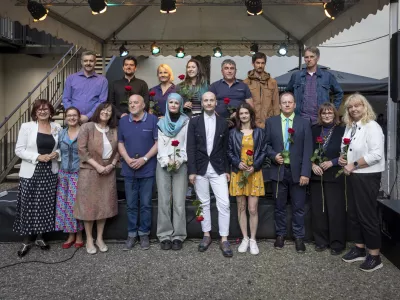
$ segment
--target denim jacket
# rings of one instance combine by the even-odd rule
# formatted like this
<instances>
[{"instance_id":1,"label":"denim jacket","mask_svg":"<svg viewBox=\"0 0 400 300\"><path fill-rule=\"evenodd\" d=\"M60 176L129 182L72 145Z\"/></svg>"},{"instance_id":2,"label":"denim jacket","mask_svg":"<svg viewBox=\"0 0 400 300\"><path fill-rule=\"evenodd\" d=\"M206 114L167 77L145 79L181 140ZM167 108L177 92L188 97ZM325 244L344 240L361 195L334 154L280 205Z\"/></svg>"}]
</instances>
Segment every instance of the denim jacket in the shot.
<instances>
[{"instance_id":1,"label":"denim jacket","mask_svg":"<svg viewBox=\"0 0 400 300\"><path fill-rule=\"evenodd\" d=\"M59 143L58 143L61 155L61 165L60 169L70 173L79 171L79 161L77 139L75 139L71 144L68 134L68 128L64 128L59 135Z\"/></svg>"},{"instance_id":2,"label":"denim jacket","mask_svg":"<svg viewBox=\"0 0 400 300\"><path fill-rule=\"evenodd\" d=\"M317 67L316 76L317 74L317 101L318 107L322 104L330 101L330 91L332 91L334 98L333 103L338 110L342 100L344 94L342 89L338 83L334 75ZM290 80L285 90L294 94L296 102L296 107L295 112L298 116L302 110L303 98L306 82L306 75L307 69L303 69L303 70L296 72L292 75Z\"/></svg>"}]
</instances>

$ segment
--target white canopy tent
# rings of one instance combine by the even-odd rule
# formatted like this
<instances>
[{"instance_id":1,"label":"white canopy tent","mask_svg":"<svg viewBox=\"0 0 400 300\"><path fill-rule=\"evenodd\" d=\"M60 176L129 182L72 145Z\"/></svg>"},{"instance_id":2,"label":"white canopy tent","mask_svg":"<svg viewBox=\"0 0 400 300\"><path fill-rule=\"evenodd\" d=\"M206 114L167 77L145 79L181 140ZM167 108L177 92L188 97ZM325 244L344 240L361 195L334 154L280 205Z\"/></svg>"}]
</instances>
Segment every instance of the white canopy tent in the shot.
<instances>
[{"instance_id":1,"label":"white canopy tent","mask_svg":"<svg viewBox=\"0 0 400 300\"><path fill-rule=\"evenodd\" d=\"M150 55L150 44L155 41L162 47L162 55L174 55L177 46L184 46L186 54L195 55L211 55L213 47L220 46L224 54L232 56L237 55L248 55L250 43L257 42L260 50L270 56L275 55L280 43L288 41L288 55L299 55L299 46L302 50L303 45L318 45L322 43L370 15L375 13L389 3L389 0L346 0L345 10L333 21L325 17L322 0L263 0L263 14L256 17L247 16L243 0L177 0L177 13L164 15L159 12L160 0L109 0L107 12L93 16L87 0L44 0L40 1L49 9L49 16L42 22L34 22L26 7L28 0L2 0L0 15L49 33L70 42L107 55L119 54L118 50L122 43L127 42L127 48L136 55Z\"/></svg>"}]
</instances>

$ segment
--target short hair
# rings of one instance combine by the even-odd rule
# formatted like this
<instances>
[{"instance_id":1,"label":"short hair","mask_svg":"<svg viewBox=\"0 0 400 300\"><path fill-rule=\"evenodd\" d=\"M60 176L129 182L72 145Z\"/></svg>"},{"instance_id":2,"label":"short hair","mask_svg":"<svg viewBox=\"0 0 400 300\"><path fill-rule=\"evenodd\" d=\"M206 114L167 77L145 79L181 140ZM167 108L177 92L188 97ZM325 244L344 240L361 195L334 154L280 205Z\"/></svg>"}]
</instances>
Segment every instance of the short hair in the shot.
<instances>
[{"instance_id":1,"label":"short hair","mask_svg":"<svg viewBox=\"0 0 400 300\"><path fill-rule=\"evenodd\" d=\"M139 65L137 63L137 59L133 56L126 56L123 60L123 66L125 63L125 61L130 60L134 61L135 66Z\"/></svg>"},{"instance_id":2,"label":"short hair","mask_svg":"<svg viewBox=\"0 0 400 300\"><path fill-rule=\"evenodd\" d=\"M107 123L107 125L111 128L116 128L117 126L116 110L113 104L109 102L103 102L97 107L91 119L91 121L96 123L100 123L101 119L100 118L100 114L102 110L107 108L110 107L112 108L112 113L110 118Z\"/></svg>"},{"instance_id":3,"label":"short hair","mask_svg":"<svg viewBox=\"0 0 400 300\"><path fill-rule=\"evenodd\" d=\"M97 56L96 52L92 51L84 51L83 53L82 51L81 58L82 60L84 56L94 56L96 61L96 54Z\"/></svg>"},{"instance_id":4,"label":"short hair","mask_svg":"<svg viewBox=\"0 0 400 300\"><path fill-rule=\"evenodd\" d=\"M289 95L293 97L295 104L296 102L296 100L294 94L291 92L284 92L280 95L279 99L279 103L281 103L281 99L285 96L288 96Z\"/></svg>"},{"instance_id":5,"label":"short hair","mask_svg":"<svg viewBox=\"0 0 400 300\"><path fill-rule=\"evenodd\" d=\"M166 70L170 77L169 81L170 79L171 83L174 79L173 72L170 66L166 64L160 64L157 68L157 77L160 69L161 68L162 68Z\"/></svg>"},{"instance_id":6,"label":"short hair","mask_svg":"<svg viewBox=\"0 0 400 300\"><path fill-rule=\"evenodd\" d=\"M40 108L41 106L46 105L49 110L50 115L49 120L49 122L54 120L51 118L54 116L55 112L55 110L53 106L48 100L43 99L39 99L34 102L31 113L31 118L33 121L37 121L38 120L37 116L37 112Z\"/></svg>"},{"instance_id":7,"label":"short hair","mask_svg":"<svg viewBox=\"0 0 400 300\"><path fill-rule=\"evenodd\" d=\"M320 57L320 52L319 48L318 48L314 46L309 46L305 48L304 53L307 51L314 53L317 57Z\"/></svg>"},{"instance_id":8,"label":"short hair","mask_svg":"<svg viewBox=\"0 0 400 300\"><path fill-rule=\"evenodd\" d=\"M343 119L344 123L348 126L352 126L353 120L350 114L349 115L348 107L350 103L351 102L356 101L361 102L361 103L364 107L364 113L362 118L361 119L361 124L365 124L372 120L376 120L376 115L372 107L366 98L362 95L358 93L354 93L348 97L344 105L345 107L345 111L343 117Z\"/></svg>"},{"instance_id":9,"label":"short hair","mask_svg":"<svg viewBox=\"0 0 400 300\"><path fill-rule=\"evenodd\" d=\"M334 105L330 102L326 102L320 105L318 112L318 117L317 122L319 125L323 125L322 118L321 114L326 111L332 111L334 114L334 120L333 120L335 125L339 125L340 123L340 117L338 112Z\"/></svg>"},{"instance_id":10,"label":"short hair","mask_svg":"<svg viewBox=\"0 0 400 300\"><path fill-rule=\"evenodd\" d=\"M224 66L225 65L229 64L234 66L236 70L236 65L235 61L234 61L231 59L226 59L222 62L221 66L221 70Z\"/></svg>"},{"instance_id":11,"label":"short hair","mask_svg":"<svg viewBox=\"0 0 400 300\"><path fill-rule=\"evenodd\" d=\"M245 102L245 103L240 104L237 108L235 117L236 129L240 131L242 126L239 115L240 109L243 108L248 110L250 114L250 125L252 129L256 128L255 112L251 105Z\"/></svg>"},{"instance_id":12,"label":"short hair","mask_svg":"<svg viewBox=\"0 0 400 300\"><path fill-rule=\"evenodd\" d=\"M257 59L264 59L265 61L266 62L267 62L267 58L265 54L261 52L256 52L252 57L252 63L254 64Z\"/></svg>"}]
</instances>

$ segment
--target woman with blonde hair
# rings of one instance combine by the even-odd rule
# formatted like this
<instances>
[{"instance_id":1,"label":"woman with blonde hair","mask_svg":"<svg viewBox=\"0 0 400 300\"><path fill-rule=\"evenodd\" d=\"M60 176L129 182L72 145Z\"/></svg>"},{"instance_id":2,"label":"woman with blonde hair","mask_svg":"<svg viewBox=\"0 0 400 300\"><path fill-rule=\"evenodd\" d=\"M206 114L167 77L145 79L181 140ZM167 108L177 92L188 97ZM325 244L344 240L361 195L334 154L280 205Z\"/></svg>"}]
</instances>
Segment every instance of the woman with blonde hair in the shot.
<instances>
[{"instance_id":1,"label":"woman with blonde hair","mask_svg":"<svg viewBox=\"0 0 400 300\"><path fill-rule=\"evenodd\" d=\"M166 106L167 100L169 95L176 92L176 87L173 83L174 78L172 69L169 65L165 64L160 64L157 69L157 74L160 84L157 85L150 89L150 101L153 101L156 106L152 108L152 112L158 114L158 116L164 116L166 112Z\"/></svg>"},{"instance_id":2,"label":"woman with blonde hair","mask_svg":"<svg viewBox=\"0 0 400 300\"><path fill-rule=\"evenodd\" d=\"M342 153L339 159L339 163L343 168L344 173L347 177L347 187L349 226L349 232L355 245L347 254L342 257L343 261L350 263L357 261L364 261L360 266L361 271L371 272L383 267L380 256L381 240L379 218L377 210L377 199L381 181L381 174L385 169L384 144L384 136L381 128L375 120L376 116L370 104L364 96L358 93L349 96L345 104L345 109L344 120L346 127L342 143ZM365 249L368 248L368 255Z\"/></svg>"}]
</instances>

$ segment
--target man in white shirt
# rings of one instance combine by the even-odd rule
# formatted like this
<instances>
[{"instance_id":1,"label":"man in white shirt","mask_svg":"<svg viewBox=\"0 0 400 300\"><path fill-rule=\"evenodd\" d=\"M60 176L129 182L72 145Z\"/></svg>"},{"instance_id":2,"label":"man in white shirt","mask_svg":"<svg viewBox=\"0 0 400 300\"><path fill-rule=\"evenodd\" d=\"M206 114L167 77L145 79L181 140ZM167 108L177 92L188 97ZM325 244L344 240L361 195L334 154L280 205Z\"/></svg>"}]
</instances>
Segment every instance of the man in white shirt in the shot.
<instances>
[{"instance_id":1,"label":"man in white shirt","mask_svg":"<svg viewBox=\"0 0 400 300\"><path fill-rule=\"evenodd\" d=\"M187 138L188 173L190 182L194 185L198 197L202 204L203 214L204 219L201 224L204 235L203 239L198 248L200 252L206 251L211 243L210 233L211 229L210 198L209 185L211 187L216 198L218 213L219 233L221 237L220 249L225 257L232 257L233 253L227 240L229 233L230 209L228 183L230 179L227 153L229 134L227 123L225 119L216 115L215 110L217 103L215 93L208 92L202 95L202 105L205 113L191 119L189 124Z\"/></svg>"}]
</instances>

